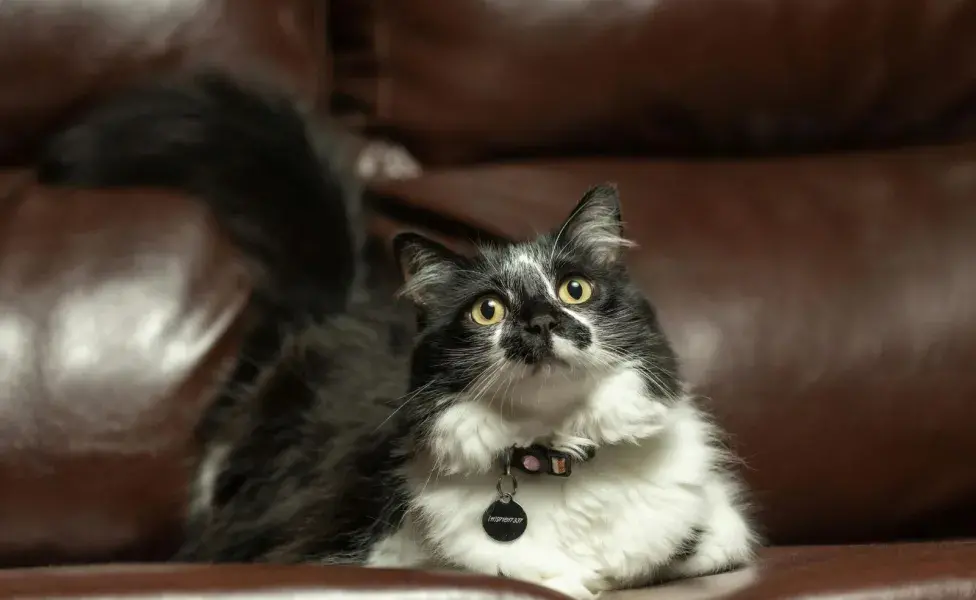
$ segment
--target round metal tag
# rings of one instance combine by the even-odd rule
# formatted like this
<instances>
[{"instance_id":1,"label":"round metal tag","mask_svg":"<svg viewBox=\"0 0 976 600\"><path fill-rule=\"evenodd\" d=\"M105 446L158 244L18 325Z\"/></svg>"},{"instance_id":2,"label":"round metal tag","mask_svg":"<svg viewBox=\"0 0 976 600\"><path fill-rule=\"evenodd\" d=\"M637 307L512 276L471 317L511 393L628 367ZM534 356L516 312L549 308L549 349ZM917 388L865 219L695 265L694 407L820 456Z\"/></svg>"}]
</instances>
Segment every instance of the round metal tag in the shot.
<instances>
[{"instance_id":1,"label":"round metal tag","mask_svg":"<svg viewBox=\"0 0 976 600\"><path fill-rule=\"evenodd\" d=\"M527 525L527 515L521 506L509 497L503 497L490 505L483 514L483 527L488 536L499 542L510 542L516 540L525 532Z\"/></svg>"}]
</instances>

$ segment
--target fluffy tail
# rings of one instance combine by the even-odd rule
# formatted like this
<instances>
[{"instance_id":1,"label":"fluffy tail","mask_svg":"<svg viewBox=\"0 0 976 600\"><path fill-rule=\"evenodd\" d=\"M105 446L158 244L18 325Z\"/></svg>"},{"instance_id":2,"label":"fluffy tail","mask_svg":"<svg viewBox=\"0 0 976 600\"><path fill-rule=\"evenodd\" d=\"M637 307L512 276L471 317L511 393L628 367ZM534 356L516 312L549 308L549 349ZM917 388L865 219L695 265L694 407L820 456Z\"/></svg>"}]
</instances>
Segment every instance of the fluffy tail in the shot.
<instances>
[{"instance_id":1,"label":"fluffy tail","mask_svg":"<svg viewBox=\"0 0 976 600\"><path fill-rule=\"evenodd\" d=\"M161 188L185 192L207 205L217 222L248 259L256 282L250 305L259 312L241 350L241 359L197 427L197 436L205 448L233 434L235 420L256 410L251 403L264 397L255 389L263 372L286 358L284 351L289 336L313 322L344 311L360 276L361 227L358 218L358 196L340 173L327 139L320 138L290 99L250 86L221 73L207 72L176 80L160 81L122 91L101 103L52 140L43 153L39 166L39 180L49 185L108 188ZM208 503L194 508L187 525L190 533L209 517Z\"/></svg>"},{"instance_id":2,"label":"fluffy tail","mask_svg":"<svg viewBox=\"0 0 976 600\"><path fill-rule=\"evenodd\" d=\"M329 155L328 141L315 136L308 122L288 98L254 88L214 71L176 80L153 83L118 93L92 110L49 144L40 162L39 179L46 184L85 187L155 187L188 192L207 204L225 231L254 264L259 279L255 293L279 308L284 304L314 304L316 311L342 310L357 280L359 249L358 198Z\"/></svg>"}]
</instances>

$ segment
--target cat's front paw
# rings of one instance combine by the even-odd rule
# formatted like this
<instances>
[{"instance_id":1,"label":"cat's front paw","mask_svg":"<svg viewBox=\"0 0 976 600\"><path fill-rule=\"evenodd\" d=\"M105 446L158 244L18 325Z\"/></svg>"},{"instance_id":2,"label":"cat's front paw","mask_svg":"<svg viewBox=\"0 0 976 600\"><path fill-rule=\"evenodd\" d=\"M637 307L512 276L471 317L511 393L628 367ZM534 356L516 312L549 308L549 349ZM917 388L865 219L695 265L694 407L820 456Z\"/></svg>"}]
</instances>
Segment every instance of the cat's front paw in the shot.
<instances>
[{"instance_id":1,"label":"cat's front paw","mask_svg":"<svg viewBox=\"0 0 976 600\"><path fill-rule=\"evenodd\" d=\"M562 428L602 444L636 443L658 435L665 427L669 410L667 403L661 399L648 394L643 377L639 371L632 369L625 369L604 379L593 392L585 408L579 411Z\"/></svg>"},{"instance_id":2,"label":"cat's front paw","mask_svg":"<svg viewBox=\"0 0 976 600\"><path fill-rule=\"evenodd\" d=\"M734 483L724 478L716 478L706 484L704 490L709 508L709 515L698 536L694 551L664 569L664 578L678 578L703 576L736 569L748 565L753 561L755 548L758 543L756 535L743 515L742 511L734 499L737 493Z\"/></svg>"},{"instance_id":3,"label":"cat's front paw","mask_svg":"<svg viewBox=\"0 0 976 600\"><path fill-rule=\"evenodd\" d=\"M512 444L517 434L506 421L499 419L497 414L492 414L483 404L476 402L465 402L450 407L437 418L431 430L429 443L438 471L446 475L452 475L466 473L483 473L492 469L499 455Z\"/></svg>"},{"instance_id":4,"label":"cat's front paw","mask_svg":"<svg viewBox=\"0 0 976 600\"><path fill-rule=\"evenodd\" d=\"M578 575L561 575L552 578L544 579L539 582L542 586L556 591L576 600L594 600L599 596L600 591L592 591Z\"/></svg>"},{"instance_id":5,"label":"cat's front paw","mask_svg":"<svg viewBox=\"0 0 976 600\"><path fill-rule=\"evenodd\" d=\"M580 460L586 460L589 455L589 451L597 447L597 443L585 437L562 434L555 434L550 441L550 447L555 450L569 455L575 459Z\"/></svg>"},{"instance_id":6,"label":"cat's front paw","mask_svg":"<svg viewBox=\"0 0 976 600\"><path fill-rule=\"evenodd\" d=\"M550 564L548 569L539 564L534 567L530 564L523 563L509 573L499 573L509 577L519 579L551 589L576 600L592 600L598 597L602 591L609 589L605 579L583 567L574 567L564 563L558 565Z\"/></svg>"},{"instance_id":7,"label":"cat's front paw","mask_svg":"<svg viewBox=\"0 0 976 600\"><path fill-rule=\"evenodd\" d=\"M643 414L639 418L632 421L627 426L609 430L605 432L602 437L610 444L627 443L638 443L643 440L649 439L661 433L664 428L664 421L663 416L652 414Z\"/></svg>"}]
</instances>

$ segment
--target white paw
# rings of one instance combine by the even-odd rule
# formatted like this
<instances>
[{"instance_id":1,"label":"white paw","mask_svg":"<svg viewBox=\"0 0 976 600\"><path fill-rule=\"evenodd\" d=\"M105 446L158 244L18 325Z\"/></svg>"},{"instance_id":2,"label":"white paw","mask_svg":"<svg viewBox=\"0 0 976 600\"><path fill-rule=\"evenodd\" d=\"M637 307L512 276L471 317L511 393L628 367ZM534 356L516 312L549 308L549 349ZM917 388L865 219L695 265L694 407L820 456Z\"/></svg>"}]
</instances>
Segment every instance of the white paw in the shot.
<instances>
[{"instance_id":1,"label":"white paw","mask_svg":"<svg viewBox=\"0 0 976 600\"><path fill-rule=\"evenodd\" d=\"M450 407L437 418L430 435L430 447L439 471L447 475L488 472L494 467L497 459L512 443L515 433L507 423L488 411L486 407L477 402L463 402Z\"/></svg>"},{"instance_id":2,"label":"white paw","mask_svg":"<svg viewBox=\"0 0 976 600\"><path fill-rule=\"evenodd\" d=\"M692 556L666 568L665 572L668 578L685 578L705 576L738 569L752 563L753 557L752 538L747 535L736 539L731 538L721 539L711 536L707 537Z\"/></svg>"},{"instance_id":3,"label":"white paw","mask_svg":"<svg viewBox=\"0 0 976 600\"><path fill-rule=\"evenodd\" d=\"M757 541L754 533L736 505L732 501L732 484L724 479L717 479L710 482L704 489L711 511L702 538L693 554L669 568L670 576L687 577L702 576L735 569L752 562Z\"/></svg>"},{"instance_id":4,"label":"white paw","mask_svg":"<svg viewBox=\"0 0 976 600\"><path fill-rule=\"evenodd\" d=\"M589 589L579 577L574 575L562 575L556 577L545 579L540 582L543 586L563 594L576 600L593 600L598 597L599 593L595 593Z\"/></svg>"},{"instance_id":5,"label":"white paw","mask_svg":"<svg viewBox=\"0 0 976 600\"><path fill-rule=\"evenodd\" d=\"M543 563L549 566L541 564L522 563L513 568L510 564L508 569L499 569L498 576L539 584L547 580L556 578L560 572L565 572L550 563Z\"/></svg>"},{"instance_id":6,"label":"white paw","mask_svg":"<svg viewBox=\"0 0 976 600\"><path fill-rule=\"evenodd\" d=\"M668 407L658 399L647 394L643 377L639 372L633 369L626 369L606 377L596 388L589 399L585 410L579 411L562 429L592 440L600 444L636 443L659 434L664 428L667 421Z\"/></svg>"},{"instance_id":7,"label":"white paw","mask_svg":"<svg viewBox=\"0 0 976 600\"><path fill-rule=\"evenodd\" d=\"M555 450L568 454L574 458L580 460L586 460L588 454L588 450L597 447L596 443L589 439L584 437L560 434L555 434L550 441L550 447Z\"/></svg>"},{"instance_id":8,"label":"white paw","mask_svg":"<svg viewBox=\"0 0 976 600\"><path fill-rule=\"evenodd\" d=\"M648 439L657 435L664 429L663 418L653 415L633 422L625 429L620 430L617 435L611 432L606 433L604 436L610 444L623 442L638 443L642 440Z\"/></svg>"}]
</instances>

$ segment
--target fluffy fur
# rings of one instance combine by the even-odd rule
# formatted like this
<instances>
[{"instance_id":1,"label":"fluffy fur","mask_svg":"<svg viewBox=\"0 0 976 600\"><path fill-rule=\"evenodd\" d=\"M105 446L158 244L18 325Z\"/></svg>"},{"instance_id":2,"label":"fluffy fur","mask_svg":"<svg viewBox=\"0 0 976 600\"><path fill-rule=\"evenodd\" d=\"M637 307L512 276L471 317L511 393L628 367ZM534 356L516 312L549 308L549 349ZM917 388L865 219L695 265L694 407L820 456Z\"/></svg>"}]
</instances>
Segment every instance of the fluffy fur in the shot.
<instances>
[{"instance_id":1,"label":"fluffy fur","mask_svg":"<svg viewBox=\"0 0 976 600\"><path fill-rule=\"evenodd\" d=\"M408 414L411 456L402 468L409 503L400 527L370 551L368 564L450 565L537 582L577 598L587 598L603 590L725 570L749 562L755 540L739 505L739 492L727 469L727 457L716 441L716 432L683 391L674 355L649 304L629 281L622 255L629 243L622 237L618 196L613 186L597 186L588 192L559 230L529 242L485 249L474 259L463 258L430 241L411 234L401 235L396 246L408 276L403 291L419 308L422 328L415 349L410 396L400 410ZM570 478L523 477L516 498L528 515L529 527L524 536L507 545L488 539L480 525L481 513L497 497L498 457L509 447L540 443L582 457L590 447L598 450L594 459L577 464ZM486 294L498 299L507 313L497 325L480 326L468 316ZM560 286L581 278L593 288L588 302L568 303ZM550 333L535 331L539 316L545 317Z\"/></svg>"},{"instance_id":2,"label":"fluffy fur","mask_svg":"<svg viewBox=\"0 0 976 600\"><path fill-rule=\"evenodd\" d=\"M290 98L265 90L256 83L245 83L209 70L191 76L151 82L128 89L99 104L54 139L39 162L38 177L42 183L94 187L161 187L185 191L206 202L229 235L246 250L259 281L257 288L262 300L276 304L310 301L317 310L325 303L331 312L343 308L362 270L357 261L362 243L358 196L352 181L342 176L333 137L298 111Z\"/></svg>"},{"instance_id":3,"label":"fluffy fur","mask_svg":"<svg viewBox=\"0 0 976 600\"><path fill-rule=\"evenodd\" d=\"M463 257L417 234L400 234L394 244L406 282L401 293L413 308L404 313L384 289L355 295L358 247L348 219L350 202L327 160L323 169L302 118L284 103L218 77L209 76L180 86L152 86L114 100L54 142L42 172L48 182L77 185L161 185L190 191L209 205L261 273L253 340L199 430L204 449L197 473L186 542L178 560L354 563L375 566L459 568L533 581L583 600L608 589L725 570L750 561L754 541L714 429L684 392L674 355L651 308L627 275L617 190L609 185L590 189L560 229L529 242L483 248L476 257ZM495 542L482 531L481 515L496 498L501 457L508 448L540 443L580 456L595 448L593 459L575 464L571 477L520 476L516 500L528 514L528 529L513 543ZM301 231L313 236L315 245L294 237ZM322 239L338 234L321 255Z\"/></svg>"}]
</instances>

